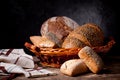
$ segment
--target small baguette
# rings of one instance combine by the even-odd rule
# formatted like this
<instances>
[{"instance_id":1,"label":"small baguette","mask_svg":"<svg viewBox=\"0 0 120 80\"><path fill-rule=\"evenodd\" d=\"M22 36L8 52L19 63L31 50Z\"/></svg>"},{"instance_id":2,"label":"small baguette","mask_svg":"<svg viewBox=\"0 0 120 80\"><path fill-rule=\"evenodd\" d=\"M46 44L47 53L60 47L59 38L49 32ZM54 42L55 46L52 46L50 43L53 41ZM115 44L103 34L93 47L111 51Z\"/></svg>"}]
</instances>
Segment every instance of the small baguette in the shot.
<instances>
[{"instance_id":1,"label":"small baguette","mask_svg":"<svg viewBox=\"0 0 120 80\"><path fill-rule=\"evenodd\" d=\"M88 71L88 69L85 63L80 59L73 59L66 61L61 65L60 69L61 73L62 73L69 76L76 76L76 75L84 73Z\"/></svg>"},{"instance_id":2,"label":"small baguette","mask_svg":"<svg viewBox=\"0 0 120 80\"><path fill-rule=\"evenodd\" d=\"M95 52L94 51L93 49L87 46L83 48L78 52L78 56L82 59L83 59L83 60L87 66L93 73L97 73L101 71L99 70L102 70L103 66L103 62L100 56Z\"/></svg>"}]
</instances>

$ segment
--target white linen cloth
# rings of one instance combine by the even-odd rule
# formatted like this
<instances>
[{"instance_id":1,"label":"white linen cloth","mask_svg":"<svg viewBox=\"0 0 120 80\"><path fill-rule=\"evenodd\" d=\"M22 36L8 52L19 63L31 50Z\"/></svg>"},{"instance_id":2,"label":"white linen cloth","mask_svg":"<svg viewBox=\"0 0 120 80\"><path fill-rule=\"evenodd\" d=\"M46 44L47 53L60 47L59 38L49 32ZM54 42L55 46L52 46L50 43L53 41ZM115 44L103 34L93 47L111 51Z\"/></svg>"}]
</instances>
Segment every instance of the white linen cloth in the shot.
<instances>
[{"instance_id":1,"label":"white linen cloth","mask_svg":"<svg viewBox=\"0 0 120 80\"><path fill-rule=\"evenodd\" d=\"M33 59L33 57L32 56L25 53L23 49L1 49L0 52L0 75L6 75L8 74L9 76L9 73L24 74L26 78L27 77L39 77L46 76L55 75L57 74L53 72L46 69L43 69L42 67L39 69L34 69L35 65Z\"/></svg>"},{"instance_id":2,"label":"white linen cloth","mask_svg":"<svg viewBox=\"0 0 120 80\"><path fill-rule=\"evenodd\" d=\"M5 62L15 64L20 66L24 68L34 68L34 64L33 57L25 53L23 49L1 49L0 52L0 62Z\"/></svg>"}]
</instances>

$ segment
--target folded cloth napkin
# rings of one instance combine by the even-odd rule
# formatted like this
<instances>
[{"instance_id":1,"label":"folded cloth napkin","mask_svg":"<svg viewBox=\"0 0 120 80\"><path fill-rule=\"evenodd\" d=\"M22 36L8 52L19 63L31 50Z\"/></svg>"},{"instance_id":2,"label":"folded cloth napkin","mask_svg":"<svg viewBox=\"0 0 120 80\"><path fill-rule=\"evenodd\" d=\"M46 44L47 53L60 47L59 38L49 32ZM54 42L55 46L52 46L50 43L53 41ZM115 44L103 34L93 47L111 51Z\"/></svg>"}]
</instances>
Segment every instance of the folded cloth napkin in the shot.
<instances>
[{"instance_id":1,"label":"folded cloth napkin","mask_svg":"<svg viewBox=\"0 0 120 80\"><path fill-rule=\"evenodd\" d=\"M24 68L34 68L34 64L33 57L25 53L23 49L1 49L0 52L0 62L5 62L15 64L20 66Z\"/></svg>"},{"instance_id":2,"label":"folded cloth napkin","mask_svg":"<svg viewBox=\"0 0 120 80\"><path fill-rule=\"evenodd\" d=\"M11 73L24 74L26 78L27 77L36 77L49 76L55 75L57 74L46 69L40 68L39 67L35 69L24 69L20 66L13 64L0 62L0 66L5 68L0 70L3 72Z\"/></svg>"},{"instance_id":3,"label":"folded cloth napkin","mask_svg":"<svg viewBox=\"0 0 120 80\"><path fill-rule=\"evenodd\" d=\"M53 72L46 69L41 68L43 67L39 68L39 67L35 69L35 65L33 59L33 57L32 56L25 53L23 49L1 49L0 52L0 75L9 75L10 73L14 74L12 73L20 74L24 74L26 78L27 77L37 77L46 76L55 75L57 74Z\"/></svg>"}]
</instances>

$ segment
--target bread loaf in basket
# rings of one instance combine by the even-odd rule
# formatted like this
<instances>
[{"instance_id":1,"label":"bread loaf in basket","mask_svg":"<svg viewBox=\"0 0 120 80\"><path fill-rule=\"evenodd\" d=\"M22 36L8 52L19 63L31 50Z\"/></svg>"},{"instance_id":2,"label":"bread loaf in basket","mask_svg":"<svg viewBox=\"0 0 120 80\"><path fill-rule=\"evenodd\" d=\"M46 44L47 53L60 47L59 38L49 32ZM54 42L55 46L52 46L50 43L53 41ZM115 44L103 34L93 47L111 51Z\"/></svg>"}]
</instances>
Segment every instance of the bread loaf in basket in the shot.
<instances>
[{"instance_id":1,"label":"bread loaf in basket","mask_svg":"<svg viewBox=\"0 0 120 80\"><path fill-rule=\"evenodd\" d=\"M112 47L115 43L114 39L113 38L111 39L106 43L105 42L104 34L101 28L97 25L93 23L87 23L80 26L80 25L73 20L67 17L63 16L57 16L55 17L49 18L49 19L45 21L41 27L40 31L41 33L41 37L37 36L30 37L32 43L28 43L28 42L25 43L25 47L35 54L40 60L40 64L41 62L42 66L45 66L56 67L56 68L61 66L62 63L70 59L74 59L79 58L78 55L78 53L83 47L88 46L92 48L96 53L107 53ZM37 40L40 39L42 40Z\"/></svg>"},{"instance_id":2,"label":"bread loaf in basket","mask_svg":"<svg viewBox=\"0 0 120 80\"><path fill-rule=\"evenodd\" d=\"M98 25L91 23L87 23L83 25L76 28L72 31L71 32L66 38L63 43L62 46L62 48L70 48L77 47L80 48L78 47L82 48L86 46L94 47L97 46L102 46L104 42L104 34L102 30Z\"/></svg>"}]
</instances>

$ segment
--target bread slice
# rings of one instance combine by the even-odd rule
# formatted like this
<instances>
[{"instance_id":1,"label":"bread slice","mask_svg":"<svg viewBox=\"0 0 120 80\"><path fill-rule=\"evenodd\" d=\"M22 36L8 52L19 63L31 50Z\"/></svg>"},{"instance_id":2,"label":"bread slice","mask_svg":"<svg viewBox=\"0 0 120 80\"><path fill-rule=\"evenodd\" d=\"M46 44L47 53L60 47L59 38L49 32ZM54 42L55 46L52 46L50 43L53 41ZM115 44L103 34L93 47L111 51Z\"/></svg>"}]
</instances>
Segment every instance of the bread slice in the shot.
<instances>
[{"instance_id":1,"label":"bread slice","mask_svg":"<svg viewBox=\"0 0 120 80\"><path fill-rule=\"evenodd\" d=\"M30 36L30 39L33 44L38 47L47 47L52 48L56 47L56 44L50 40L48 39L44 36Z\"/></svg>"},{"instance_id":2,"label":"bread slice","mask_svg":"<svg viewBox=\"0 0 120 80\"><path fill-rule=\"evenodd\" d=\"M48 32L48 34L47 32L45 36L50 40L55 43L57 47L61 47L62 43L63 43L63 39L59 39L54 33L50 32Z\"/></svg>"},{"instance_id":3,"label":"bread slice","mask_svg":"<svg viewBox=\"0 0 120 80\"><path fill-rule=\"evenodd\" d=\"M83 60L87 66L93 73L97 73L101 71L103 67L103 62L100 56L91 48L87 46L83 48L78 52L78 57L79 55L80 59L84 59Z\"/></svg>"},{"instance_id":4,"label":"bread slice","mask_svg":"<svg viewBox=\"0 0 120 80\"><path fill-rule=\"evenodd\" d=\"M70 59L72 60L68 60L63 63L60 68L60 72L66 75L70 76L74 76L84 73L88 71L88 68L84 62L80 59Z\"/></svg>"}]
</instances>

